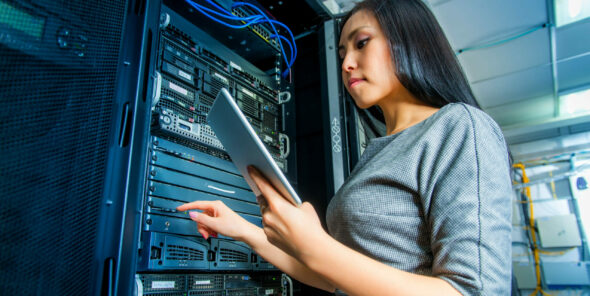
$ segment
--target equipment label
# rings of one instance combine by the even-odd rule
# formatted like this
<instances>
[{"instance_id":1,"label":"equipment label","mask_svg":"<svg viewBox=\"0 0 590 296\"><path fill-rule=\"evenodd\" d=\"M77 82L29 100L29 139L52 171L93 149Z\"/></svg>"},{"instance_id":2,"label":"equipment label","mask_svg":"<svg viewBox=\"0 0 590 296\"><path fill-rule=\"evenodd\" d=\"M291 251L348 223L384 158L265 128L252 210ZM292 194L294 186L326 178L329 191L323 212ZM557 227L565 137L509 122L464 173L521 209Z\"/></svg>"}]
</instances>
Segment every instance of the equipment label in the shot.
<instances>
[{"instance_id":1,"label":"equipment label","mask_svg":"<svg viewBox=\"0 0 590 296\"><path fill-rule=\"evenodd\" d=\"M151 289L171 289L175 288L175 281L154 281L153 280Z\"/></svg>"},{"instance_id":2,"label":"equipment label","mask_svg":"<svg viewBox=\"0 0 590 296\"><path fill-rule=\"evenodd\" d=\"M181 70L178 70L178 74L183 77L189 80L192 80L192 75L189 74Z\"/></svg>"},{"instance_id":3,"label":"equipment label","mask_svg":"<svg viewBox=\"0 0 590 296\"><path fill-rule=\"evenodd\" d=\"M188 91L185 89L171 82L169 82L169 87L174 90L186 96L187 94L188 96Z\"/></svg>"}]
</instances>

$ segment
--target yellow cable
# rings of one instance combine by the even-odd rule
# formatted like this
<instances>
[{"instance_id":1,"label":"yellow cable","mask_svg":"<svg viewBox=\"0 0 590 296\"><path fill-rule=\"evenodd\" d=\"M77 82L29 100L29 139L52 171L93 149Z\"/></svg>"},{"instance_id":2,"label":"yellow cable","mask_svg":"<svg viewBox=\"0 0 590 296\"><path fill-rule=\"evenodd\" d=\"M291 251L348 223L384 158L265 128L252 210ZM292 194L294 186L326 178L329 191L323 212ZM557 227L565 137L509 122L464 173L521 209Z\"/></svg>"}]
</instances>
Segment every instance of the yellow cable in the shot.
<instances>
[{"instance_id":1,"label":"yellow cable","mask_svg":"<svg viewBox=\"0 0 590 296\"><path fill-rule=\"evenodd\" d=\"M550 184L552 192L552 195L553 199L557 199L556 191L555 187L555 183L554 180L551 180ZM552 171L549 171L549 176L552 177L553 177Z\"/></svg>"},{"instance_id":2,"label":"yellow cable","mask_svg":"<svg viewBox=\"0 0 590 296\"><path fill-rule=\"evenodd\" d=\"M535 268L537 282L537 286L535 290L531 295L536 295L539 291L544 295L549 295L542 290L541 286L540 263L539 251L537 246L536 235L534 229L534 215L533 202L530 191L530 187L525 187L524 190L526 196L529 203L529 223L530 231L533 242L533 252L534 256ZM513 165L513 167L522 171L522 183L529 183L529 180L526 174L525 167L523 163L518 163Z\"/></svg>"},{"instance_id":3,"label":"yellow cable","mask_svg":"<svg viewBox=\"0 0 590 296\"><path fill-rule=\"evenodd\" d=\"M576 247L572 247L562 251L551 251L539 250L539 254L540 253L544 255L548 255L555 256L563 255L568 252L573 250L577 248Z\"/></svg>"}]
</instances>

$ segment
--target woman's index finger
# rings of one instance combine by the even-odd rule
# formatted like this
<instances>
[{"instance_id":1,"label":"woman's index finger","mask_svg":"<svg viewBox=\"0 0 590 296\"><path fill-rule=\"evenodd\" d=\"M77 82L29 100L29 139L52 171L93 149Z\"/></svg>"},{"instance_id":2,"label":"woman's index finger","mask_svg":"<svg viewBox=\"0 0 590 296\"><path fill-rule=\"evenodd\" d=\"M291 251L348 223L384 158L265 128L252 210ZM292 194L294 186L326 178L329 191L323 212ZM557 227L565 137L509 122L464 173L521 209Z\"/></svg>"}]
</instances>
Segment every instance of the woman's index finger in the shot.
<instances>
[{"instance_id":1,"label":"woman's index finger","mask_svg":"<svg viewBox=\"0 0 590 296\"><path fill-rule=\"evenodd\" d=\"M201 210L215 209L215 202L213 201L193 201L195 202L186 203L175 208L179 211L184 211L196 209Z\"/></svg>"}]
</instances>

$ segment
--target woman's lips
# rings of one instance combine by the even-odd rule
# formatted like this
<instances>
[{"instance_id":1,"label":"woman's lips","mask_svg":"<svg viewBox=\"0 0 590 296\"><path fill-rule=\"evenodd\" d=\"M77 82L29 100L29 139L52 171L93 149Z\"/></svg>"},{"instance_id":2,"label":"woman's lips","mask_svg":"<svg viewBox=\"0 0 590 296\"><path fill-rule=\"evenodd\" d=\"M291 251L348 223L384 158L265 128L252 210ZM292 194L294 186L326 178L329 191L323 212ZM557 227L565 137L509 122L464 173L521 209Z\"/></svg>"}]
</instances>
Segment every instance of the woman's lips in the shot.
<instances>
[{"instance_id":1,"label":"woman's lips","mask_svg":"<svg viewBox=\"0 0 590 296\"><path fill-rule=\"evenodd\" d=\"M355 87L355 86L364 81L364 79L356 78L350 78L348 82L348 83L349 88Z\"/></svg>"}]
</instances>

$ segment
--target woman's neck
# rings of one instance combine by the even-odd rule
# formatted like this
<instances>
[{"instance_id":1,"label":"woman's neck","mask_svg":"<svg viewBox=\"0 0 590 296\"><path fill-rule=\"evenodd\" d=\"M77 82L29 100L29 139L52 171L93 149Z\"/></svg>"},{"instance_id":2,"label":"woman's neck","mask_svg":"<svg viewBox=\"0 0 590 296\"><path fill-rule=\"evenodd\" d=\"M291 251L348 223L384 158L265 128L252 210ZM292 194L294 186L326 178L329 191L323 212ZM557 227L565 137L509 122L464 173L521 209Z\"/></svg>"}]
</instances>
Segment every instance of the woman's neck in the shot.
<instances>
[{"instance_id":1,"label":"woman's neck","mask_svg":"<svg viewBox=\"0 0 590 296\"><path fill-rule=\"evenodd\" d=\"M398 133L414 125L423 121L438 111L440 108L430 106L417 99L413 96L408 94L408 95L389 100L384 103L379 105L383 112L385 119L387 135Z\"/></svg>"}]
</instances>

